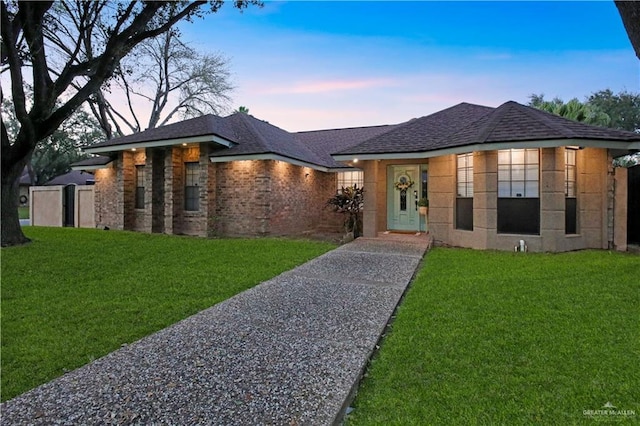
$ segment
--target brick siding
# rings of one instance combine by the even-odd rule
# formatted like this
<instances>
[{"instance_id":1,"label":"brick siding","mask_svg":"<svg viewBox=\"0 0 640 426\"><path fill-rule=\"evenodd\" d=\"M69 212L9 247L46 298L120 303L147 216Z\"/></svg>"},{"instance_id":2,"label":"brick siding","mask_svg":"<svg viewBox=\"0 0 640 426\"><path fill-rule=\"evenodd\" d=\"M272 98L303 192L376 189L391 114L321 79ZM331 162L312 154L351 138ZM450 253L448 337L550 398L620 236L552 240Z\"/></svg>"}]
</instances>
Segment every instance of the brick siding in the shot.
<instances>
[{"instance_id":1,"label":"brick siding","mask_svg":"<svg viewBox=\"0 0 640 426\"><path fill-rule=\"evenodd\" d=\"M122 152L112 167L96 172L96 223L100 226L141 231L204 236L234 236L299 235L317 230L341 232L345 216L335 213L325 203L336 191L336 175L273 160L258 160L211 163L207 144L199 146L163 148ZM197 162L199 166L198 186L200 187L199 211L185 211L185 162ZM135 209L135 166L145 164L145 209Z\"/></svg>"}]
</instances>

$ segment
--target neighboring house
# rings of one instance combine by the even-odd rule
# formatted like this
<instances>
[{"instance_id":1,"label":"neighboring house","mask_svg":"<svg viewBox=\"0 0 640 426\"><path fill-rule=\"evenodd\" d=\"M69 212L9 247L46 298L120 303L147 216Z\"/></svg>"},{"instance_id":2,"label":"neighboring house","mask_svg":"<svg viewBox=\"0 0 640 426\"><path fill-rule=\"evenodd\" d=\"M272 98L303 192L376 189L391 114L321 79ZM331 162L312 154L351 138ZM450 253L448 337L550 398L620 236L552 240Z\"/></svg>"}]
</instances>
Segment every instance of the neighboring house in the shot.
<instances>
[{"instance_id":1,"label":"neighboring house","mask_svg":"<svg viewBox=\"0 0 640 426\"><path fill-rule=\"evenodd\" d=\"M241 112L224 118L208 115L98 144L86 149L89 153L106 155L74 168L95 168L96 225L150 232L202 235L293 235L320 229L339 229L343 219L325 207L326 200L342 185L365 182L364 236L373 237L384 231L413 232L429 231L438 243L464 247L511 250L522 239L532 251L562 251L586 248L617 248L622 250L638 236L628 234L628 222L638 220L627 212L628 198L639 188L628 188L627 169L612 167L612 158L640 148L640 134L585 125L509 101L497 108L463 103L428 116L396 125L290 133ZM418 214L417 200L429 198L428 220Z\"/></svg>"},{"instance_id":2,"label":"neighboring house","mask_svg":"<svg viewBox=\"0 0 640 426\"><path fill-rule=\"evenodd\" d=\"M29 189L32 184L32 180L27 167L25 167L19 179L19 202L21 207L29 207Z\"/></svg>"},{"instance_id":3,"label":"neighboring house","mask_svg":"<svg viewBox=\"0 0 640 426\"><path fill-rule=\"evenodd\" d=\"M45 186L60 185L93 185L95 182L94 175L83 170L71 170L70 172L57 176L44 184Z\"/></svg>"}]
</instances>

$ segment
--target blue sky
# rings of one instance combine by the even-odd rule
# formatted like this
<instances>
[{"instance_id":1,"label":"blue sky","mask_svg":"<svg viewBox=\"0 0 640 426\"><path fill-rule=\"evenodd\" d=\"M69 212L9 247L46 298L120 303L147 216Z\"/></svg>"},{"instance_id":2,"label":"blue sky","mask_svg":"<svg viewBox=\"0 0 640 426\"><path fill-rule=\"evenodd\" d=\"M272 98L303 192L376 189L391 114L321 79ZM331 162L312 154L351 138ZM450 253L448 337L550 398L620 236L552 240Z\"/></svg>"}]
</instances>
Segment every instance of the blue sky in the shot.
<instances>
[{"instance_id":1,"label":"blue sky","mask_svg":"<svg viewBox=\"0 0 640 426\"><path fill-rule=\"evenodd\" d=\"M234 84L233 107L246 106L254 116L291 131L397 123L438 111L461 102L497 106L509 100L526 103L531 93L543 93L549 98L558 96L565 100L575 97L581 100L600 89L640 91L640 61L636 58L613 1L571 2L430 2L384 2L380 1L336 2L280 2L266 1L263 8L250 8L241 13L227 5L219 12L181 27L185 40L200 50L221 53L229 58Z\"/></svg>"}]
</instances>

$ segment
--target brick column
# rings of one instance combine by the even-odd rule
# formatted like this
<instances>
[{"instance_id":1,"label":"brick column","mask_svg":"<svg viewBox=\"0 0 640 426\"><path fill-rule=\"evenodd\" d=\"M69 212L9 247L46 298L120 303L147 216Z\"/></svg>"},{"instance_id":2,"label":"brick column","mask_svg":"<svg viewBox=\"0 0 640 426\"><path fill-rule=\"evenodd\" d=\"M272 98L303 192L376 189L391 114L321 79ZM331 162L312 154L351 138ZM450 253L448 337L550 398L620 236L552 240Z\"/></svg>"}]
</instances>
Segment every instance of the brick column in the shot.
<instances>
[{"instance_id":1,"label":"brick column","mask_svg":"<svg viewBox=\"0 0 640 426\"><path fill-rule=\"evenodd\" d=\"M118 169L117 179L118 203L118 216L122 218L123 229L128 230L132 230L135 226L135 193L134 162L133 153L128 151L124 151Z\"/></svg>"},{"instance_id":2,"label":"brick column","mask_svg":"<svg viewBox=\"0 0 640 426\"><path fill-rule=\"evenodd\" d=\"M474 234L472 246L475 248L482 249L492 248L496 246L497 224L497 151L484 151L482 152L475 152L473 161L474 171L473 222Z\"/></svg>"},{"instance_id":3,"label":"brick column","mask_svg":"<svg viewBox=\"0 0 640 426\"><path fill-rule=\"evenodd\" d=\"M614 180L615 178L614 191L613 222L610 227L613 228L613 245L616 250L621 251L627 251L627 228L628 206L628 169L623 167L614 168ZM637 212L632 212L632 214L637 214Z\"/></svg>"},{"instance_id":4,"label":"brick column","mask_svg":"<svg viewBox=\"0 0 640 426\"><path fill-rule=\"evenodd\" d=\"M565 167L564 148L543 148L541 150L540 195L540 235L542 239L542 251L551 251L549 252L561 251L564 246L565 232Z\"/></svg>"}]
</instances>

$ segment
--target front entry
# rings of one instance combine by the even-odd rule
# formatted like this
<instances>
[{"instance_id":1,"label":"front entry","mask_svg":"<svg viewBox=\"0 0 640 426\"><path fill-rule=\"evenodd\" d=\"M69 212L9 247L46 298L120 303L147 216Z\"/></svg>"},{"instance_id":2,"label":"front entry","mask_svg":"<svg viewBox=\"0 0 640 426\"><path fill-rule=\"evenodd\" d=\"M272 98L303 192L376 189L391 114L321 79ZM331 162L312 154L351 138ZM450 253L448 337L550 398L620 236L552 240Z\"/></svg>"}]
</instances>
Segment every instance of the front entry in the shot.
<instances>
[{"instance_id":1,"label":"front entry","mask_svg":"<svg viewBox=\"0 0 640 426\"><path fill-rule=\"evenodd\" d=\"M420 165L401 165L397 166L388 166L387 175L387 229L398 231L406 231L417 232L421 230L421 219L418 210L418 200L422 195L422 191Z\"/></svg>"}]
</instances>

